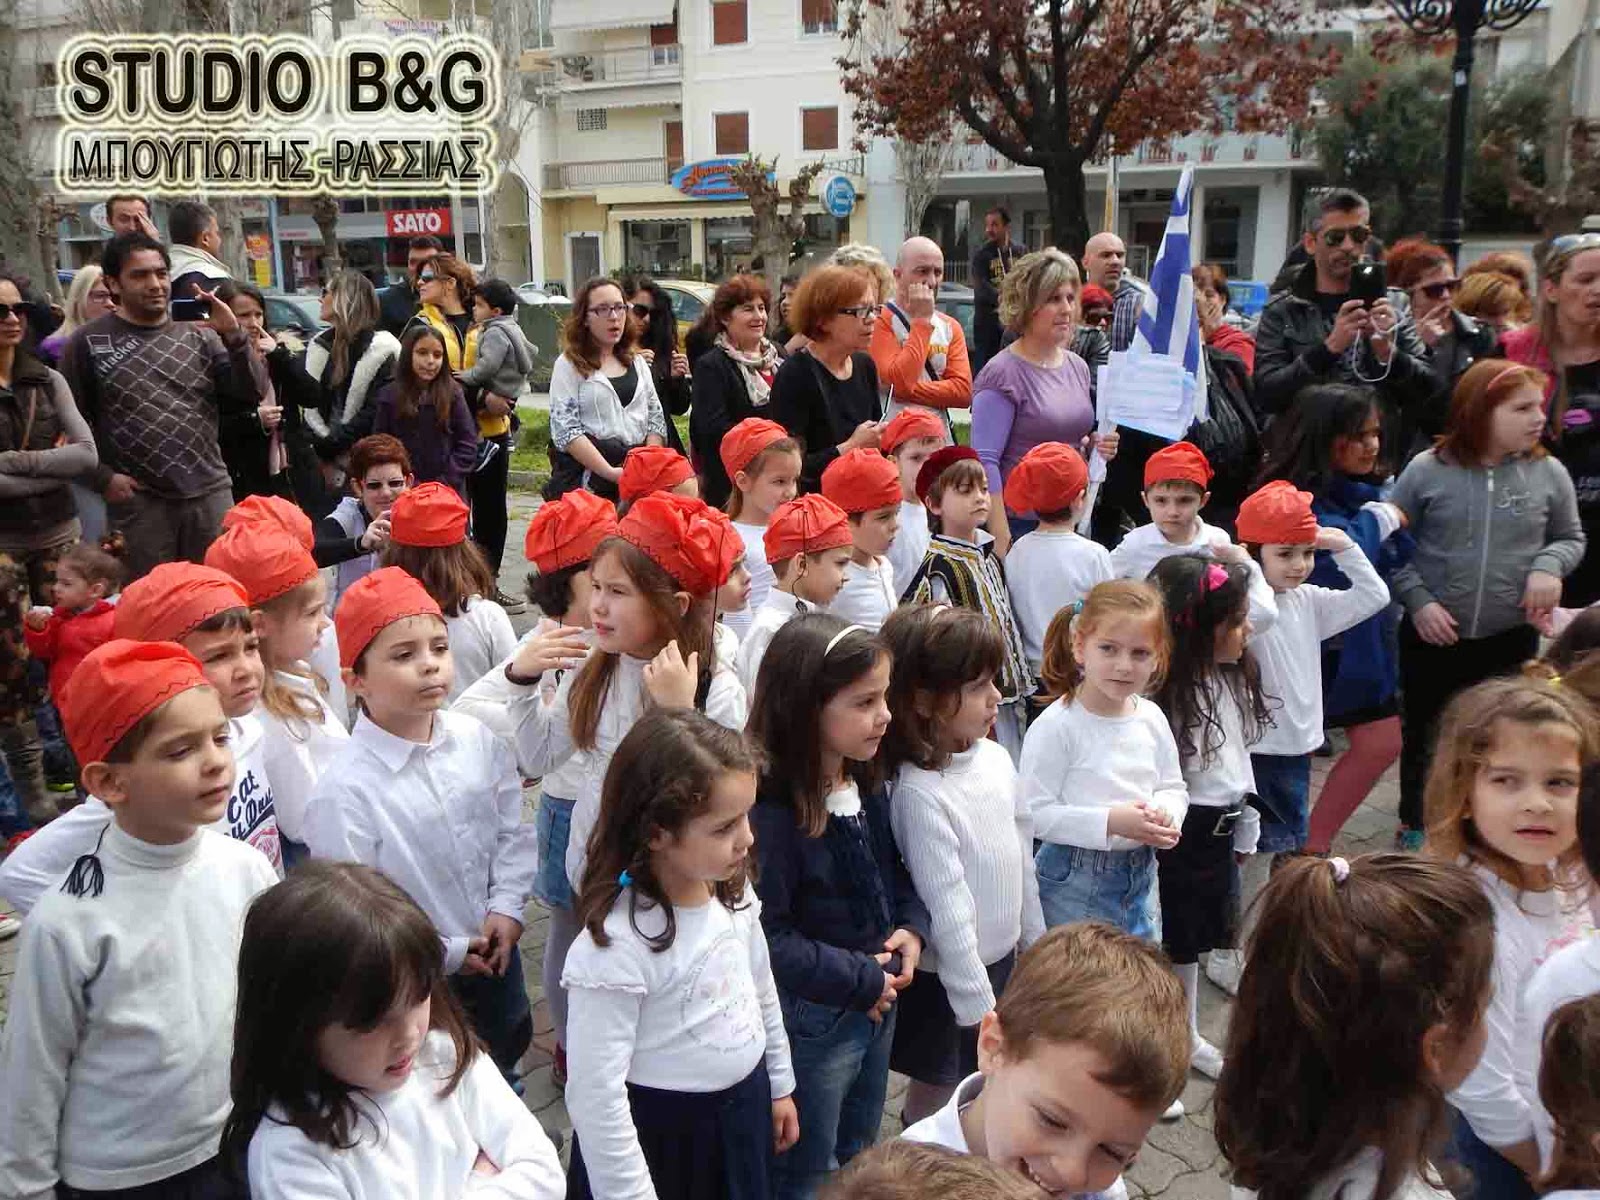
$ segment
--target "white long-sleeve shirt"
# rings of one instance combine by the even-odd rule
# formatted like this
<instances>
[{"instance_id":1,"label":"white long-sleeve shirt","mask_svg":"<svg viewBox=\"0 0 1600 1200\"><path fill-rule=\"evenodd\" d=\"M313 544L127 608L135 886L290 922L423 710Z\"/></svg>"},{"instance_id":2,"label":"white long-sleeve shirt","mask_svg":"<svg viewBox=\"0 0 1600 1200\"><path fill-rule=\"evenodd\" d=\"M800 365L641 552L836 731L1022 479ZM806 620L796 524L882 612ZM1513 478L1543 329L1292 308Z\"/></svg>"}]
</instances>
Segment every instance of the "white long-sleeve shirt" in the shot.
<instances>
[{"instance_id":1,"label":"white long-sleeve shirt","mask_svg":"<svg viewBox=\"0 0 1600 1200\"><path fill-rule=\"evenodd\" d=\"M93 795L39 829L13 849L0 864L0 895L9 901L19 916L26 916L46 892L58 888L80 856L92 852L99 834L111 817L111 809ZM217 832L255 847L281 877L282 867L273 785L266 773L267 750L262 727L254 714L229 721L230 745L236 760L235 783L222 817L210 827Z\"/></svg>"},{"instance_id":2,"label":"white long-sleeve shirt","mask_svg":"<svg viewBox=\"0 0 1600 1200\"><path fill-rule=\"evenodd\" d=\"M1114 578L1110 554L1098 544L1069 530L1036 529L1017 540L1006 557L1005 572L1026 657L1037 675L1042 661L1044 637L1051 621L1061 609L1086 596L1095 585Z\"/></svg>"},{"instance_id":3,"label":"white long-sleeve shirt","mask_svg":"<svg viewBox=\"0 0 1600 1200\"><path fill-rule=\"evenodd\" d=\"M1266 631L1253 635L1249 646L1260 667L1262 688L1273 724L1265 729L1259 742L1252 747L1253 753L1288 756L1311 754L1323 741L1321 643L1383 610L1390 602L1389 589L1360 548L1353 546L1334 555L1334 562L1352 582L1348 590L1337 590L1307 583L1275 594L1277 619Z\"/></svg>"},{"instance_id":4,"label":"white long-sleeve shirt","mask_svg":"<svg viewBox=\"0 0 1600 1200\"><path fill-rule=\"evenodd\" d=\"M898 605L899 597L893 565L887 557L877 556L871 565L862 565L852 560L845 568L843 586L825 611L876 633Z\"/></svg>"},{"instance_id":5,"label":"white long-sleeve shirt","mask_svg":"<svg viewBox=\"0 0 1600 1200\"><path fill-rule=\"evenodd\" d=\"M1513 1043L1514 1057L1513 1068L1519 1092L1529 1107L1543 1170L1549 1170L1553 1148L1553 1123L1539 1096L1538 1083L1542 1060L1542 1044L1547 1022L1556 1009L1570 1001L1600 994L1600 938L1587 937L1552 954L1534 974L1526 989Z\"/></svg>"},{"instance_id":6,"label":"white long-sleeve shirt","mask_svg":"<svg viewBox=\"0 0 1600 1200\"><path fill-rule=\"evenodd\" d=\"M809 602L774 588L754 612L750 626L741 640L736 661L736 667L739 680L747 697L753 697L761 663L774 636L789 621L800 614L819 610Z\"/></svg>"},{"instance_id":7,"label":"white long-sleeve shirt","mask_svg":"<svg viewBox=\"0 0 1600 1200\"><path fill-rule=\"evenodd\" d=\"M580 749L573 740L568 705L569 690L578 672L564 674L552 698L544 696L537 681L525 687L508 684L513 694L507 704L515 734L518 760L530 775L542 775L576 758L582 778L576 795L561 798L575 800L565 866L573 888L581 886L588 838L598 819L601 789L612 755L643 712L648 699L642 676L648 661L620 654L598 716L593 749ZM709 686L704 711L707 716L730 729L743 730L747 714L746 695L735 674L719 653Z\"/></svg>"},{"instance_id":8,"label":"white long-sleeve shirt","mask_svg":"<svg viewBox=\"0 0 1600 1200\"><path fill-rule=\"evenodd\" d=\"M205 829L176 845L154 845L132 838L107 818L97 856L104 874L101 895L74 896L53 889L41 898L24 925L0 1056L0 1196L35 1200L53 1196L57 1180L85 1190L117 1190L153 1183L191 1169L215 1155L229 1103L238 950L246 908L255 896L278 881L274 870L256 849Z\"/></svg>"},{"instance_id":9,"label":"white long-sleeve shirt","mask_svg":"<svg viewBox=\"0 0 1600 1200\"><path fill-rule=\"evenodd\" d=\"M1224 530L1199 521L1195 535L1188 542L1176 543L1168 541L1158 525L1152 522L1135 528L1127 533L1110 553L1112 568L1117 578L1145 580L1158 561L1173 555L1190 554L1211 557L1216 546L1230 544L1232 540Z\"/></svg>"},{"instance_id":10,"label":"white long-sleeve shirt","mask_svg":"<svg viewBox=\"0 0 1600 1200\"><path fill-rule=\"evenodd\" d=\"M537 1120L508 1085L486 1053L479 1052L450 1095L438 1096L455 1063L454 1049L447 1034L430 1032L408 1080L395 1091L357 1097L364 1118L355 1124L356 1145L344 1150L315 1143L276 1113L261 1122L249 1145L248 1172L253 1200L458 1200L499 1197L509 1200L558 1200L565 1195L565 1180L557 1153ZM472 1173L480 1150L499 1171L494 1176Z\"/></svg>"},{"instance_id":11,"label":"white long-sleeve shirt","mask_svg":"<svg viewBox=\"0 0 1600 1200\"><path fill-rule=\"evenodd\" d=\"M887 554L893 568L896 585L903 590L921 566L931 541L926 509L918 501L902 500L898 528Z\"/></svg>"},{"instance_id":12,"label":"white long-sleeve shirt","mask_svg":"<svg viewBox=\"0 0 1600 1200\"><path fill-rule=\"evenodd\" d=\"M455 673L449 696L452 702L476 681L513 653L517 644L517 638L509 617L497 602L473 595L458 616L446 618L447 632Z\"/></svg>"},{"instance_id":13,"label":"white long-sleeve shirt","mask_svg":"<svg viewBox=\"0 0 1600 1200\"><path fill-rule=\"evenodd\" d=\"M613 1200L654 1200L655 1193L630 1112L625 1083L676 1092L715 1093L742 1081L765 1059L774 1099L792 1094L796 1083L755 892L747 887L744 907L731 911L715 899L695 908L675 907L676 935L668 949L656 953L633 926L628 909L632 889L624 890L604 923L611 945L601 949L584 929L568 953L561 982L568 992L569 1079L566 1100L595 1196ZM665 929L665 914L642 900L636 921L645 935L658 935Z\"/></svg>"},{"instance_id":14,"label":"white long-sleeve shirt","mask_svg":"<svg viewBox=\"0 0 1600 1200\"><path fill-rule=\"evenodd\" d=\"M740 535L745 549L743 561L750 576L750 588L746 607L741 611L722 613L721 620L742 642L756 613L776 583L775 572L767 561L764 542L765 526L744 522L734 521L733 526Z\"/></svg>"},{"instance_id":15,"label":"white long-sleeve shirt","mask_svg":"<svg viewBox=\"0 0 1600 1200\"><path fill-rule=\"evenodd\" d=\"M262 750L270 764L274 805L281 835L303 843L306 810L321 774L350 737L345 727L312 679L279 670L274 673L279 684L315 702L323 718L318 722L299 718L283 719L259 707L256 714L262 729Z\"/></svg>"},{"instance_id":16,"label":"white long-sleeve shirt","mask_svg":"<svg viewBox=\"0 0 1600 1200\"><path fill-rule=\"evenodd\" d=\"M1221 727L1221 742L1208 763L1202 766L1199 749L1207 735L1208 726L1193 731L1198 753L1183 763L1183 775L1191 806L1231 807L1256 790L1250 755L1254 745L1246 741L1243 715L1234 690L1225 679L1216 679L1212 685L1216 698L1214 715ZM1254 807L1246 805L1234 829L1233 848L1240 853L1254 853L1259 837L1260 814ZM1212 730L1211 737L1219 736Z\"/></svg>"},{"instance_id":17,"label":"white long-sleeve shirt","mask_svg":"<svg viewBox=\"0 0 1600 1200\"><path fill-rule=\"evenodd\" d=\"M537 843L533 824L523 824L520 781L511 752L490 730L472 718L447 709L435 714L429 743L412 742L381 729L363 712L347 744L325 771L310 804L305 840L313 856L361 863L383 871L429 915L444 941L446 973L459 970L471 938L478 936L489 912L522 922L537 868Z\"/></svg>"},{"instance_id":18,"label":"white long-sleeve shirt","mask_svg":"<svg viewBox=\"0 0 1600 1200\"><path fill-rule=\"evenodd\" d=\"M1139 848L1143 843L1107 833L1108 811L1117 804L1145 802L1170 815L1175 828L1181 828L1189 803L1175 742L1167 718L1156 705L1142 697L1135 697L1131 716L1112 718L1093 715L1078 701L1055 700L1029 727L1024 741L1019 771L1020 785L1033 820L1033 836L1045 842L1093 849L1125 851Z\"/></svg>"},{"instance_id":19,"label":"white long-sleeve shirt","mask_svg":"<svg viewBox=\"0 0 1600 1200\"><path fill-rule=\"evenodd\" d=\"M891 826L919 896L931 912L931 936L920 965L940 975L959 1026L975 1026L996 1000L984 969L1019 947L1025 948L1042 935L1044 927L1033 860L1033 827L1029 806L1007 751L996 742L981 738L969 749L955 756L942 772L906 765L897 774L891 794Z\"/></svg>"},{"instance_id":20,"label":"white long-sleeve shirt","mask_svg":"<svg viewBox=\"0 0 1600 1200\"><path fill-rule=\"evenodd\" d=\"M1520 891L1481 865L1469 864L1494 909L1495 943L1492 971L1493 991L1484 1019L1488 1036L1482 1057L1469 1077L1446 1098L1465 1117L1478 1137L1493 1148L1511 1146L1536 1136L1532 1109L1517 1083L1518 1033L1525 1007L1525 990L1536 969L1559 949L1594 931L1581 892L1556 890L1541 892Z\"/></svg>"}]
</instances>

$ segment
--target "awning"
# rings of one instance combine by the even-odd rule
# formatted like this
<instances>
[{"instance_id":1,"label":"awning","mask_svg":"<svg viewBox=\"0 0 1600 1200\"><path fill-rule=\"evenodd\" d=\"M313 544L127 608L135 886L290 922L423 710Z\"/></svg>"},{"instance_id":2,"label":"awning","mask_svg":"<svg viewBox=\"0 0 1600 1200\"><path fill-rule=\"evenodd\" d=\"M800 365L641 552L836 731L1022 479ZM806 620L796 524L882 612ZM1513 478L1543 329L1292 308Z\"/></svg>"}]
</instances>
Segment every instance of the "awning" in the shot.
<instances>
[{"instance_id":1,"label":"awning","mask_svg":"<svg viewBox=\"0 0 1600 1200\"><path fill-rule=\"evenodd\" d=\"M602 3L591 0L553 0L549 26L552 32L566 32L608 30L673 23L675 0L606 0Z\"/></svg>"},{"instance_id":2,"label":"awning","mask_svg":"<svg viewBox=\"0 0 1600 1200\"><path fill-rule=\"evenodd\" d=\"M591 109L608 109L680 106L682 102L682 86L679 82L621 85L615 87L595 88L563 93L560 100L561 110L567 112Z\"/></svg>"}]
</instances>

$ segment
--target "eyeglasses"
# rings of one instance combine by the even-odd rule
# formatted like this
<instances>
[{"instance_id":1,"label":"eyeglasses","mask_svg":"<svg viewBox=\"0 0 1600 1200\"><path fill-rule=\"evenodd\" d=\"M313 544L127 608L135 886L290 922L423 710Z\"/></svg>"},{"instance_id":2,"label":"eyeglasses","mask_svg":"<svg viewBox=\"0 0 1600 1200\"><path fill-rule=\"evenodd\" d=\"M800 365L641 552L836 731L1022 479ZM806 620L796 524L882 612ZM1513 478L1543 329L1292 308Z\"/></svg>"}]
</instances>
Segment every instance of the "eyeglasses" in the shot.
<instances>
[{"instance_id":1,"label":"eyeglasses","mask_svg":"<svg viewBox=\"0 0 1600 1200\"><path fill-rule=\"evenodd\" d=\"M881 311L882 306L877 304L867 304L841 308L837 310L840 315L850 315L862 320L871 319L875 320Z\"/></svg>"},{"instance_id":2,"label":"eyeglasses","mask_svg":"<svg viewBox=\"0 0 1600 1200\"><path fill-rule=\"evenodd\" d=\"M0 321L4 321L14 317L20 321L26 318L26 308L22 303L14 304L0 302Z\"/></svg>"},{"instance_id":3,"label":"eyeglasses","mask_svg":"<svg viewBox=\"0 0 1600 1200\"><path fill-rule=\"evenodd\" d=\"M647 304L640 304L636 303L631 305L631 310L634 315L642 319L649 318L652 314L652 306Z\"/></svg>"},{"instance_id":4,"label":"eyeglasses","mask_svg":"<svg viewBox=\"0 0 1600 1200\"><path fill-rule=\"evenodd\" d=\"M1347 239L1357 246L1364 245L1370 239L1372 232L1370 227L1363 225L1358 226L1330 229L1323 232L1322 237L1324 244L1330 248L1338 247Z\"/></svg>"},{"instance_id":5,"label":"eyeglasses","mask_svg":"<svg viewBox=\"0 0 1600 1200\"><path fill-rule=\"evenodd\" d=\"M1429 299L1438 300L1456 293L1461 286L1461 281L1458 277L1419 286L1419 290Z\"/></svg>"},{"instance_id":6,"label":"eyeglasses","mask_svg":"<svg viewBox=\"0 0 1600 1200\"><path fill-rule=\"evenodd\" d=\"M590 316L611 317L622 315L628 311L628 305L621 303L606 304L590 306L587 310Z\"/></svg>"}]
</instances>

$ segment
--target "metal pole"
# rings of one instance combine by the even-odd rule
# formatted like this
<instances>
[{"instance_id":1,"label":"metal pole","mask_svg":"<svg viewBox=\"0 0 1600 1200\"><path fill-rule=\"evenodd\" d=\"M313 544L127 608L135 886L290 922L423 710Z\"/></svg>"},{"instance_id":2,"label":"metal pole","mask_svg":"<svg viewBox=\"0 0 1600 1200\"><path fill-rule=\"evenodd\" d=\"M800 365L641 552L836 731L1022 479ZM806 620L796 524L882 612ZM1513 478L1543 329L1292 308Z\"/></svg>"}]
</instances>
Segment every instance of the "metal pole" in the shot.
<instances>
[{"instance_id":1,"label":"metal pole","mask_svg":"<svg viewBox=\"0 0 1600 1200\"><path fill-rule=\"evenodd\" d=\"M1452 66L1452 94L1448 121L1446 170L1438 243L1455 259L1459 258L1464 225L1462 219L1465 162L1471 75L1474 59L1476 33L1483 16L1485 0L1457 0L1453 13L1456 36L1456 48Z\"/></svg>"}]
</instances>

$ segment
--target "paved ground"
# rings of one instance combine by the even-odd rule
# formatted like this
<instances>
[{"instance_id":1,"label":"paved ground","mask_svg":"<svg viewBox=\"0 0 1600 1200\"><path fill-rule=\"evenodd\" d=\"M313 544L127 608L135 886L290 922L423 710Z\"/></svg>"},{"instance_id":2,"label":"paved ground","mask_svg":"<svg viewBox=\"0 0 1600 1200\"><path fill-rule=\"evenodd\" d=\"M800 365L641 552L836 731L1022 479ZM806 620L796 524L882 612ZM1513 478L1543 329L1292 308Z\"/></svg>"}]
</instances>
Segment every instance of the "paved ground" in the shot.
<instances>
[{"instance_id":1,"label":"paved ground","mask_svg":"<svg viewBox=\"0 0 1600 1200\"><path fill-rule=\"evenodd\" d=\"M1227 1200L1228 1189L1212 1133L1212 1082L1194 1073L1183 1097L1188 1114L1178 1121L1156 1127L1127 1178L1134 1198L1161 1196L1179 1200ZM535 1001L535 1043L523 1063L526 1102L550 1132L570 1135L570 1123L559 1089L552 1083L550 1067L553 1036L539 976L548 917L537 903L531 905L521 947L529 994ZM1339 848L1348 855L1391 848L1398 784L1393 771L1382 780L1367 803L1349 821L1340 839ZM518 497L513 501L511 538L501 576L503 590L520 595L527 567L521 548L527 520L537 501ZM1219 1045L1224 1041L1228 998L1201 975L1201 1025L1206 1036ZM0 1016L5 1010L15 964L17 941L0 944ZM884 1137L893 1136L900 1128L897 1116L905 1081L893 1078L884 1124ZM1314 759L1314 792L1332 760ZM533 622L531 614L512 618L520 633Z\"/></svg>"}]
</instances>

